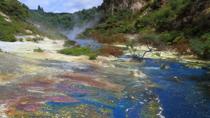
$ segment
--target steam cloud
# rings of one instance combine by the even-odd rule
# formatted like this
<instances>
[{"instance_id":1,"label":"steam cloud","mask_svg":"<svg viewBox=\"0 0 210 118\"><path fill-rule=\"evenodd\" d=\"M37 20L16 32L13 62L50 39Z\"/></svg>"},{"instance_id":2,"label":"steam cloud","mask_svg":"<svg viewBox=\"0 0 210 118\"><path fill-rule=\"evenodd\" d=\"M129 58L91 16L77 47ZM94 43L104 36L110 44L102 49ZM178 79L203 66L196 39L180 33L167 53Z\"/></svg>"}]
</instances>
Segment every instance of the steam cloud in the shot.
<instances>
[{"instance_id":1,"label":"steam cloud","mask_svg":"<svg viewBox=\"0 0 210 118\"><path fill-rule=\"evenodd\" d=\"M84 25L81 25L77 26L79 25L73 26L75 27L71 30L65 33L69 39L74 40L76 40L78 35L84 32L86 29L94 27L99 21L100 20L100 16L97 16L93 18L94 19L88 22L83 24ZM75 19L77 19L76 17Z\"/></svg>"}]
</instances>

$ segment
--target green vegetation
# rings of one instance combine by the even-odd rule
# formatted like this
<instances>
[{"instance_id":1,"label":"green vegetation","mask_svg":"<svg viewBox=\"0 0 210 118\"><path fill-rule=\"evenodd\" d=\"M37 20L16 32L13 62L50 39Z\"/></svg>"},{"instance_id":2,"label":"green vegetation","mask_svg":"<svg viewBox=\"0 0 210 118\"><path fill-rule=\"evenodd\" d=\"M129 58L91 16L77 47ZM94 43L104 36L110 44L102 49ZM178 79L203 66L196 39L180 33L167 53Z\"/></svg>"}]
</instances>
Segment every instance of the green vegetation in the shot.
<instances>
[{"instance_id":1,"label":"green vegetation","mask_svg":"<svg viewBox=\"0 0 210 118\"><path fill-rule=\"evenodd\" d=\"M108 13L94 29L90 29L86 30L83 34L80 35L80 37L91 37L102 43L122 43L126 42L126 38L124 37L124 33L132 32L132 30L131 30L134 23L132 19L133 19L132 13L130 11L126 10L122 10L113 15L110 14L112 13Z\"/></svg>"},{"instance_id":2,"label":"green vegetation","mask_svg":"<svg viewBox=\"0 0 210 118\"><path fill-rule=\"evenodd\" d=\"M210 58L210 49L209 45L210 39L210 19L209 21L210 13L210 1L196 0L197 1L187 0L169 0L165 1L159 0L148 0L146 6L139 11L135 13L128 9L115 9L113 13L106 10L110 8L105 8L105 15L100 22L95 28L89 29L80 36L85 37L91 37L103 43L122 43L127 41L123 39L118 37L114 37L115 35L119 35L123 36L124 34L131 33L140 34L139 42L146 42L143 40L147 40L155 46L159 48L167 46L173 47L182 53L193 53L203 58Z\"/></svg>"},{"instance_id":3,"label":"green vegetation","mask_svg":"<svg viewBox=\"0 0 210 118\"><path fill-rule=\"evenodd\" d=\"M32 39L34 40L32 41L37 42L43 40L43 37L37 37Z\"/></svg>"},{"instance_id":4,"label":"green vegetation","mask_svg":"<svg viewBox=\"0 0 210 118\"><path fill-rule=\"evenodd\" d=\"M42 9L39 5L38 10L31 10L30 13L30 21L33 23L35 23L43 25L50 28L68 30L72 29L75 25L82 25L87 22L94 19L98 13L98 12L97 8L93 8L88 10L83 10L78 12L72 13L74 14L68 13L50 13L44 12L43 7Z\"/></svg>"},{"instance_id":5,"label":"green vegetation","mask_svg":"<svg viewBox=\"0 0 210 118\"><path fill-rule=\"evenodd\" d=\"M45 51L40 48L36 48L38 49L34 49L34 52L43 52Z\"/></svg>"},{"instance_id":6,"label":"green vegetation","mask_svg":"<svg viewBox=\"0 0 210 118\"><path fill-rule=\"evenodd\" d=\"M38 43L40 41L44 40L43 37L36 37L32 38L26 39L28 41L32 41Z\"/></svg>"},{"instance_id":7,"label":"green vegetation","mask_svg":"<svg viewBox=\"0 0 210 118\"><path fill-rule=\"evenodd\" d=\"M1 0L0 3L0 13L1 11L0 18L0 40L4 41L8 41L12 42L16 41L15 35L20 34L27 34L26 30L29 30L35 33L36 32L37 32L35 28L33 26L26 22L26 19L29 15L28 9L27 7L16 0Z\"/></svg>"},{"instance_id":8,"label":"green vegetation","mask_svg":"<svg viewBox=\"0 0 210 118\"><path fill-rule=\"evenodd\" d=\"M90 61L91 60L95 60L96 59L98 55L108 56L112 55L113 56L119 56L123 54L123 50L120 48L112 46L104 46L99 49L95 51L94 51L88 47L75 47L77 46L69 48L65 48L63 49L58 51L59 53L67 55L79 56L84 55L89 56Z\"/></svg>"},{"instance_id":9,"label":"green vegetation","mask_svg":"<svg viewBox=\"0 0 210 118\"><path fill-rule=\"evenodd\" d=\"M30 10L30 13L29 22L33 24L37 27L39 31L51 38L54 39L69 39L65 36L65 32L68 31L72 30L75 26L81 26L88 22L92 20L99 15L98 10L97 8L93 8L88 10L84 10L74 13L48 13L44 11L44 9L39 6L37 10Z\"/></svg>"},{"instance_id":10,"label":"green vegetation","mask_svg":"<svg viewBox=\"0 0 210 118\"><path fill-rule=\"evenodd\" d=\"M102 23L97 26L96 29L100 31L100 32L104 32L105 34L104 30L109 29L106 33L109 34L123 33L130 32L130 30L132 27L132 22L133 17L131 11L127 10L123 10L121 11L120 11L113 15L109 14L108 13L108 18L106 15L105 20L106 18L105 22Z\"/></svg>"},{"instance_id":11,"label":"green vegetation","mask_svg":"<svg viewBox=\"0 0 210 118\"><path fill-rule=\"evenodd\" d=\"M62 54L69 55L77 56L84 55L89 56L89 59L92 60L96 59L97 55L97 52L93 51L89 48L85 47L76 47L72 48L67 48L57 51Z\"/></svg>"},{"instance_id":12,"label":"green vegetation","mask_svg":"<svg viewBox=\"0 0 210 118\"><path fill-rule=\"evenodd\" d=\"M136 31L137 31L144 35L143 38L150 37L150 40L158 40L167 44L169 44L173 46L182 52L186 52L189 47L192 51L201 57L205 58L209 58L210 53L210 49L209 44L210 40L209 35L210 37L209 27L210 25L208 17L210 16L209 10L210 6L210 2L209 1L205 1L197 0L199 1L183 0L170 0L164 5L158 9L151 9L151 10L146 16L138 18L136 22L135 27ZM152 30L144 30L146 29L154 29ZM155 34L156 35L151 35L151 34Z\"/></svg>"},{"instance_id":13,"label":"green vegetation","mask_svg":"<svg viewBox=\"0 0 210 118\"><path fill-rule=\"evenodd\" d=\"M9 15L14 19L19 20L25 20L28 16L29 15L27 6L26 6L23 4L22 4L16 0L1 0L0 3L0 7L2 12Z\"/></svg>"},{"instance_id":14,"label":"green vegetation","mask_svg":"<svg viewBox=\"0 0 210 118\"><path fill-rule=\"evenodd\" d=\"M141 116L144 118L154 118L159 117L157 115L159 111L159 103L155 102L156 101L152 101L150 102L144 106L141 112Z\"/></svg>"},{"instance_id":15,"label":"green vegetation","mask_svg":"<svg viewBox=\"0 0 210 118\"><path fill-rule=\"evenodd\" d=\"M178 15L179 15L188 7L191 2L191 0L169 0L165 5L158 9L152 9L149 14L143 17L139 18L136 24L136 27L137 29L147 27L147 26L156 28L157 31L164 31L170 30L174 27L176 27L172 22L177 19Z\"/></svg>"},{"instance_id":16,"label":"green vegetation","mask_svg":"<svg viewBox=\"0 0 210 118\"><path fill-rule=\"evenodd\" d=\"M0 30L1 28L0 33L0 40L4 41L8 41L12 42L16 41L14 34L14 33L21 32L19 31L23 30L20 25L21 24L15 23L17 22L11 23L7 22L3 16L0 16Z\"/></svg>"},{"instance_id":17,"label":"green vegetation","mask_svg":"<svg viewBox=\"0 0 210 118\"><path fill-rule=\"evenodd\" d=\"M191 40L190 45L191 43L191 47L193 47L193 51L197 54L200 54L198 55L204 58L209 59L210 57L210 35L209 37L210 34L207 34L207 38L204 34L201 38L201 40L197 39L195 39Z\"/></svg>"},{"instance_id":18,"label":"green vegetation","mask_svg":"<svg viewBox=\"0 0 210 118\"><path fill-rule=\"evenodd\" d=\"M53 39L67 39L64 32L70 30L76 26L81 26L97 17L100 13L104 14L98 25L93 28L87 30L82 34L78 36L81 38L90 37L102 43L123 43L128 42L124 34L131 33L140 34L139 42L143 42L148 41L159 48L162 46L170 46L182 53L193 53L203 58L208 59L210 58L210 28L209 30L210 24L210 1L196 0L197 1L187 0L169 0L165 1L159 0L148 0L145 6L139 11L134 13L131 9L124 9L116 7L112 12L110 12L111 8L107 8L103 11L98 8L94 8L87 10L83 10L72 14L68 13L47 13L39 5L37 10L28 10L27 7L16 0L0 0L0 10L3 14L0 15L0 30L0 40L6 41L16 41L15 35L29 34L25 30L30 30L34 34L41 34ZM68 47L75 44L73 42L66 41L64 45ZM122 4L117 2L113 4ZM35 25L37 29L34 28Z\"/></svg>"},{"instance_id":19,"label":"green vegetation","mask_svg":"<svg viewBox=\"0 0 210 118\"><path fill-rule=\"evenodd\" d=\"M70 40L66 40L64 44L64 47L71 47L75 45L77 43L74 41Z\"/></svg>"}]
</instances>

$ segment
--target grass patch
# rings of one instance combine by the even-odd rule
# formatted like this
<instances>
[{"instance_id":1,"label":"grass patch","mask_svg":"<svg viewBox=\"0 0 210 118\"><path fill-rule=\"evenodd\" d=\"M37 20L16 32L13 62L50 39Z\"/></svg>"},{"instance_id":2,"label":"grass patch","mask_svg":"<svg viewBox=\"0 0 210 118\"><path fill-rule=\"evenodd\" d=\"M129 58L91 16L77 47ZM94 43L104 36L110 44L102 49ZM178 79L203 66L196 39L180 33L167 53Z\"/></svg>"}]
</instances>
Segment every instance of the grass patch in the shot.
<instances>
[{"instance_id":1,"label":"grass patch","mask_svg":"<svg viewBox=\"0 0 210 118\"><path fill-rule=\"evenodd\" d=\"M70 47L75 45L77 43L74 41L70 40L66 40L64 43L64 47Z\"/></svg>"},{"instance_id":2,"label":"grass patch","mask_svg":"<svg viewBox=\"0 0 210 118\"><path fill-rule=\"evenodd\" d=\"M96 51L91 50L89 47L81 47L65 48L64 49L57 51L62 54L69 55L77 56L84 55L89 56L90 61L91 60L95 60L96 59L98 55L107 56L111 56L109 55L115 56L119 56L123 54L123 50L120 48L112 46L103 46L103 47L99 49Z\"/></svg>"},{"instance_id":3,"label":"grass patch","mask_svg":"<svg viewBox=\"0 0 210 118\"><path fill-rule=\"evenodd\" d=\"M86 47L75 47L71 48L65 48L61 50L57 51L62 54L69 55L77 56L84 55L89 56L89 59L92 60L96 59L96 58L98 54L96 51L92 51L90 48Z\"/></svg>"},{"instance_id":4,"label":"grass patch","mask_svg":"<svg viewBox=\"0 0 210 118\"><path fill-rule=\"evenodd\" d=\"M40 48L36 48L38 49L35 49L32 51L37 52L44 52L44 50Z\"/></svg>"}]
</instances>

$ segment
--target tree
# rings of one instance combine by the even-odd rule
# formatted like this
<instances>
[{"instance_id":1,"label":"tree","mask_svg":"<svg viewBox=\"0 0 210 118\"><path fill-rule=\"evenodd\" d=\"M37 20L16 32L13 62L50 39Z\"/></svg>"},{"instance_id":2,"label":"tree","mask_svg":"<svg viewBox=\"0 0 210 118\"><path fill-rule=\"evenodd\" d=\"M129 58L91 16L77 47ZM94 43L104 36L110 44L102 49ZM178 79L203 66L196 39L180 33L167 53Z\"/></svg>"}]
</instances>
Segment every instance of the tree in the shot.
<instances>
[{"instance_id":1,"label":"tree","mask_svg":"<svg viewBox=\"0 0 210 118\"><path fill-rule=\"evenodd\" d=\"M136 47L135 48L135 44L139 44L133 40L129 40L131 41L128 41L126 46L133 59L140 61L142 61L147 53L149 53L153 51L153 49L148 45L150 45L148 41L147 40L146 45L148 49L149 50L144 51L141 55L140 51L139 53Z\"/></svg>"},{"instance_id":2,"label":"tree","mask_svg":"<svg viewBox=\"0 0 210 118\"><path fill-rule=\"evenodd\" d=\"M44 11L44 10L39 4L37 10L39 11L37 12L43 13Z\"/></svg>"}]
</instances>

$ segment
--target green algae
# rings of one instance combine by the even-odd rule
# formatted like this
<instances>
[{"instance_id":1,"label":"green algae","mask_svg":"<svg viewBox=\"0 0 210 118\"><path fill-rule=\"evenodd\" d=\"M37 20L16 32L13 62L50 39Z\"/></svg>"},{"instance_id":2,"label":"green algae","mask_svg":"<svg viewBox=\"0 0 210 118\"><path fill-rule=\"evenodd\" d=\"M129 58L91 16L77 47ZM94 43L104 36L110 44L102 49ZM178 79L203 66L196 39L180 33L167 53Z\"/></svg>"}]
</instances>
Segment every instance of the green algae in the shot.
<instances>
[{"instance_id":1,"label":"green algae","mask_svg":"<svg viewBox=\"0 0 210 118\"><path fill-rule=\"evenodd\" d=\"M194 69L199 69L203 67L205 67L209 64L205 63L202 63L194 62L189 62L185 64L186 67Z\"/></svg>"},{"instance_id":2,"label":"green algae","mask_svg":"<svg viewBox=\"0 0 210 118\"><path fill-rule=\"evenodd\" d=\"M64 106L58 109L59 110L54 110L57 109L51 106L47 105L46 104L43 108L43 111L46 111L42 113L46 116L50 116L50 118L53 116L55 116L59 118L106 118L112 116L112 111L108 109L102 108L98 108L95 106L83 104L79 104L79 105L68 106Z\"/></svg>"},{"instance_id":3,"label":"green algae","mask_svg":"<svg viewBox=\"0 0 210 118\"><path fill-rule=\"evenodd\" d=\"M160 107L159 103L158 103L155 101L150 101L149 103L145 104L143 108L142 109L141 114L142 118L158 118L157 114L159 113L159 105Z\"/></svg>"}]
</instances>

